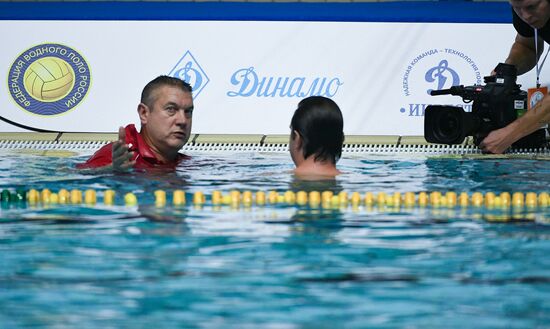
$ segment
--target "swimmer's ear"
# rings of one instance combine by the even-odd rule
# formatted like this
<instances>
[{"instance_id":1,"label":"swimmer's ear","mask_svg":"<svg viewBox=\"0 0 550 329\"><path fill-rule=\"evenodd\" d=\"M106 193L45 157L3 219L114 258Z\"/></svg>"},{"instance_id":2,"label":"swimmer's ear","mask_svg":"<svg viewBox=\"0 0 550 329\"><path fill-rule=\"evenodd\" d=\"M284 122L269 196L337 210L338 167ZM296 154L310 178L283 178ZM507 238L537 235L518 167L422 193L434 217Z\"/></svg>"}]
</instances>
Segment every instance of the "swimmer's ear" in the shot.
<instances>
[{"instance_id":1,"label":"swimmer's ear","mask_svg":"<svg viewBox=\"0 0 550 329\"><path fill-rule=\"evenodd\" d=\"M147 124L148 118L150 111L148 107L148 106L143 103L140 103L137 109L139 117L140 117L141 125Z\"/></svg>"},{"instance_id":2,"label":"swimmer's ear","mask_svg":"<svg viewBox=\"0 0 550 329\"><path fill-rule=\"evenodd\" d=\"M303 140L301 135L298 131L294 130L293 129L292 134L293 140L295 144L298 149L301 149L302 147Z\"/></svg>"}]
</instances>

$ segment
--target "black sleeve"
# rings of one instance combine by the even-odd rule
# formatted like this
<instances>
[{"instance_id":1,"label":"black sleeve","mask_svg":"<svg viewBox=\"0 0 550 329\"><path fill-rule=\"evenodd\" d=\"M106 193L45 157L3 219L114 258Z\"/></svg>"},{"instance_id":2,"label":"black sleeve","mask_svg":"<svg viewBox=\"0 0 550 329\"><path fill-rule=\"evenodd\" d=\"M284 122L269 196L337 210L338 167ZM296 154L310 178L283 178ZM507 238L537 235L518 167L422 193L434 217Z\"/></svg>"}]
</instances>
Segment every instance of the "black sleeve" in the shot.
<instances>
[{"instance_id":1,"label":"black sleeve","mask_svg":"<svg viewBox=\"0 0 550 329\"><path fill-rule=\"evenodd\" d=\"M534 29L522 20L512 8L513 18L513 23L514 27L518 33L522 36L527 37L534 37Z\"/></svg>"}]
</instances>

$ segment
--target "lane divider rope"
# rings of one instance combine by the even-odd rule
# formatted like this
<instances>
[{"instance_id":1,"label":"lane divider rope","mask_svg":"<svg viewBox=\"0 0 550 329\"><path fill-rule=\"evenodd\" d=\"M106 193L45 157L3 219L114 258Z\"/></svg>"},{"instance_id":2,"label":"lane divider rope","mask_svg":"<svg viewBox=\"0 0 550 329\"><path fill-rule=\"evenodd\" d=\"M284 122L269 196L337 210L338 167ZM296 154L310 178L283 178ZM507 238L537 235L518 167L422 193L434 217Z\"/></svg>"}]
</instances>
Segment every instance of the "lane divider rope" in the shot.
<instances>
[{"instance_id":1,"label":"lane divider rope","mask_svg":"<svg viewBox=\"0 0 550 329\"><path fill-rule=\"evenodd\" d=\"M343 191L336 193L329 191L266 191L232 190L224 193L218 190L213 191L208 195L200 191L191 193L180 190L176 190L169 192L157 189L154 193L154 203L157 208L166 207L171 205L177 207L190 205L199 206L209 205L216 206L230 206L234 208L245 207L262 207L272 205L333 209L340 209L350 207L366 207L419 208L431 207L436 208L464 208L468 207L494 209L524 208L535 209L544 209L550 206L550 195L547 191L538 193L532 192L503 192L499 193L489 192L475 192L471 193L450 191L444 192L437 191L407 192L351 192ZM14 190L4 189L0 194L0 202L4 210L12 205L26 205L36 207L54 205L79 205L94 206L99 203L108 206L122 204L129 207L136 206L140 203L136 194L130 192L122 195L117 204L116 192L111 189L99 191L92 189L81 190L77 189L59 189L56 193L47 188L42 190L32 189L28 190L20 188Z\"/></svg>"}]
</instances>

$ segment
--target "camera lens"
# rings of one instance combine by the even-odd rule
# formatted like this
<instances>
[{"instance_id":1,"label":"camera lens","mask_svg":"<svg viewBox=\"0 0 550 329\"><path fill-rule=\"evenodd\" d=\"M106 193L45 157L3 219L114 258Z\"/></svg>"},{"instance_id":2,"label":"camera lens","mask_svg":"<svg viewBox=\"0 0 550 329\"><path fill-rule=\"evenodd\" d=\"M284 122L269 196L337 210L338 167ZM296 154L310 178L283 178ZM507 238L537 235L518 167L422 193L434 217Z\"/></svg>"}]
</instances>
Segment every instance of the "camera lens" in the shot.
<instances>
[{"instance_id":1,"label":"camera lens","mask_svg":"<svg viewBox=\"0 0 550 329\"><path fill-rule=\"evenodd\" d=\"M435 125L435 130L434 132L438 139L446 143L456 140L460 136L461 132L461 117L457 116L457 112L449 111L441 113Z\"/></svg>"},{"instance_id":2,"label":"camera lens","mask_svg":"<svg viewBox=\"0 0 550 329\"><path fill-rule=\"evenodd\" d=\"M431 143L448 144L458 144L463 142L467 132L465 130L468 126L468 122L465 121L467 114L462 108L453 106L448 106L428 105L425 110L424 133L425 140Z\"/></svg>"}]
</instances>

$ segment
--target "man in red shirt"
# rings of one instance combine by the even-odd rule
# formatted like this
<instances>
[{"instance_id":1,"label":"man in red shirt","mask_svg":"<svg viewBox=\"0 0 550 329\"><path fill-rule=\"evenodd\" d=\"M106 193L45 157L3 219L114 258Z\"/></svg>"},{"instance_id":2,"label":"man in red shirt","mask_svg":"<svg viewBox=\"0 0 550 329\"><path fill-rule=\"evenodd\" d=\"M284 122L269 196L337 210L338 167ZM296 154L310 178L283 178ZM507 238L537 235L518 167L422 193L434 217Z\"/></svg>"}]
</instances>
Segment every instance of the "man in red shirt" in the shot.
<instances>
[{"instance_id":1,"label":"man in red shirt","mask_svg":"<svg viewBox=\"0 0 550 329\"><path fill-rule=\"evenodd\" d=\"M179 162L188 157L178 152L188 140L191 132L193 108L192 89L189 84L179 79L167 76L159 76L147 84L142 92L141 101L137 109L141 123L141 129L139 133L133 124L119 128L118 140L102 147L89 159L85 163L77 165L77 168L103 168L121 171L133 168L140 169L163 168L174 168Z\"/></svg>"}]
</instances>

